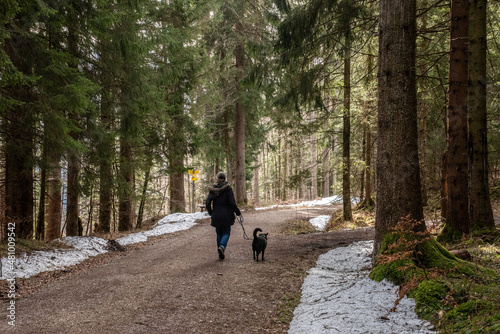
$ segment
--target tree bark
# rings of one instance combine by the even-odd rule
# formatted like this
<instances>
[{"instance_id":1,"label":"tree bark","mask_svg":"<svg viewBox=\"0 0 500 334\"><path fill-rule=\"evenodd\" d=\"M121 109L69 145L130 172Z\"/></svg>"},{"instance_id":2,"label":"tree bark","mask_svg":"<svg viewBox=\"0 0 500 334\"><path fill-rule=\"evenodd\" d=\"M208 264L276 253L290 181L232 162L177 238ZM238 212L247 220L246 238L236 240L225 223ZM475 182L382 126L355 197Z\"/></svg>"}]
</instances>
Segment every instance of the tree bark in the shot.
<instances>
[{"instance_id":1,"label":"tree bark","mask_svg":"<svg viewBox=\"0 0 500 334\"><path fill-rule=\"evenodd\" d=\"M470 226L468 216L468 169L467 146L467 102L468 94L467 90L468 72L468 0L451 0L451 9L450 45L449 74L449 93L447 145L447 159L448 169L447 174L448 196L448 208L444 234L449 235L453 238L459 238L464 234L469 233Z\"/></svg>"},{"instance_id":2,"label":"tree bark","mask_svg":"<svg viewBox=\"0 0 500 334\"><path fill-rule=\"evenodd\" d=\"M115 157L114 142L114 135L112 131L113 115L113 107L111 85L112 87L111 79L107 73L102 73L100 78L101 90L100 96L101 100L100 111L100 122L102 134L98 142L99 164L99 223L96 231L102 233L110 233L112 217L113 199L113 189L114 181L112 165ZM105 41L100 41L102 46L100 56L103 61L110 61L110 57Z\"/></svg>"},{"instance_id":3,"label":"tree bark","mask_svg":"<svg viewBox=\"0 0 500 334\"><path fill-rule=\"evenodd\" d=\"M480 230L485 228L493 229L495 225L489 193L487 133L486 76L486 55L487 51L486 18L486 0L470 0L469 43L469 68L468 123L469 169L470 196L469 201L469 217L472 230Z\"/></svg>"},{"instance_id":4,"label":"tree bark","mask_svg":"<svg viewBox=\"0 0 500 334\"><path fill-rule=\"evenodd\" d=\"M235 135L235 158L236 162L235 171L235 192L236 202L240 204L243 203L247 204L246 187L245 143L245 125L246 119L245 110L243 104L239 99L236 102ZM237 74L237 95L240 91L240 84L239 84L244 66L245 61L244 48L240 42L236 47L235 53Z\"/></svg>"},{"instance_id":5,"label":"tree bark","mask_svg":"<svg viewBox=\"0 0 500 334\"><path fill-rule=\"evenodd\" d=\"M378 253L384 236L404 217L408 216L418 222L415 226L415 230L425 230L421 197L420 176L418 153L417 107L416 90L415 54L416 26L416 1L398 0L380 0L379 42L378 95L378 121L377 178L376 182L377 190L377 197L375 231L374 256Z\"/></svg>"},{"instance_id":6,"label":"tree bark","mask_svg":"<svg viewBox=\"0 0 500 334\"><path fill-rule=\"evenodd\" d=\"M119 216L118 231L127 231L132 229L133 209L132 200L133 202L133 158L132 147L125 138L121 138L120 145L120 168L119 172L120 176L119 187Z\"/></svg>"},{"instance_id":7,"label":"tree bark","mask_svg":"<svg viewBox=\"0 0 500 334\"><path fill-rule=\"evenodd\" d=\"M137 229L142 228L142 223L143 219L144 209L147 197L147 190L150 177L151 168L153 164L152 155L150 155L146 169L141 197L138 214L136 226Z\"/></svg>"},{"instance_id":8,"label":"tree bark","mask_svg":"<svg viewBox=\"0 0 500 334\"><path fill-rule=\"evenodd\" d=\"M345 34L344 66L344 90L343 127L343 150L342 154L343 160L343 183L342 187L343 189L342 193L343 201L343 217L345 221L353 221L351 200L350 171L350 105L351 89L350 85L351 67L351 40L350 31L348 30Z\"/></svg>"},{"instance_id":9,"label":"tree bark","mask_svg":"<svg viewBox=\"0 0 500 334\"><path fill-rule=\"evenodd\" d=\"M371 161L371 144L372 146L371 139L371 133L370 124L368 124L367 127L366 132L367 130L366 137L366 157L365 162L366 166L365 179L365 202L366 206L370 207L373 206L373 200L371 194L372 190L371 179L371 168L372 170Z\"/></svg>"},{"instance_id":10,"label":"tree bark","mask_svg":"<svg viewBox=\"0 0 500 334\"><path fill-rule=\"evenodd\" d=\"M46 238L48 240L53 240L59 238L61 233L61 200L62 196L61 191L62 184L61 179L61 167L60 162L61 158L59 154L55 153L50 156L50 163L48 199L47 225Z\"/></svg>"},{"instance_id":11,"label":"tree bark","mask_svg":"<svg viewBox=\"0 0 500 334\"><path fill-rule=\"evenodd\" d=\"M33 181L34 125L34 111L29 107L33 99L30 95L31 87L21 86L6 87L9 96L18 101L26 103L15 107L6 111L5 120L5 189L5 219L7 223L15 223L16 238L29 239L33 238ZM11 38L4 41L5 52L17 69L27 75L31 75L31 65L23 56L30 53L23 47L30 48L29 44L22 42L24 38L11 33Z\"/></svg>"},{"instance_id":12,"label":"tree bark","mask_svg":"<svg viewBox=\"0 0 500 334\"><path fill-rule=\"evenodd\" d=\"M253 183L253 205L256 207L260 205L259 190L259 179L260 167L262 163L262 153L259 152L257 155L257 165L255 169L254 168Z\"/></svg>"},{"instance_id":13,"label":"tree bark","mask_svg":"<svg viewBox=\"0 0 500 334\"><path fill-rule=\"evenodd\" d=\"M80 230L79 213L79 195L80 189L79 185L80 163L80 159L79 152L75 149L68 149L67 152L68 163L67 182L67 205L66 228L66 236L76 236L81 234ZM78 55L78 40L79 28L77 25L78 20L75 12L75 8L69 8L68 43L68 49L70 54L75 56L70 61L68 65L71 68L78 70L78 63L76 60L76 55ZM77 111L73 110L69 112L69 118L72 122L73 128L69 134L76 143L79 139L78 126L79 120Z\"/></svg>"},{"instance_id":14,"label":"tree bark","mask_svg":"<svg viewBox=\"0 0 500 334\"><path fill-rule=\"evenodd\" d=\"M316 200L318 196L318 165L317 160L316 139L316 135L314 132L310 137L310 141L311 141L310 145L311 169L311 198L312 200Z\"/></svg>"}]
</instances>

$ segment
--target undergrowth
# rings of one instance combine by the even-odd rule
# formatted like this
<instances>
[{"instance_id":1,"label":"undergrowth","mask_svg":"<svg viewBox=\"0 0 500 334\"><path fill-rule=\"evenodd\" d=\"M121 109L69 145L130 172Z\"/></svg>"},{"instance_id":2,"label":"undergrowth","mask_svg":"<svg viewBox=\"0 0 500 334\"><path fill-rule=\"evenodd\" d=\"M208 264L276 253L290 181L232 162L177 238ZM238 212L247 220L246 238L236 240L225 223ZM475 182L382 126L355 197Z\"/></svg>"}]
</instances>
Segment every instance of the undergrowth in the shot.
<instances>
[{"instance_id":1,"label":"undergrowth","mask_svg":"<svg viewBox=\"0 0 500 334\"><path fill-rule=\"evenodd\" d=\"M488 243L478 238L465 239L454 245L447 245L448 248L461 249L466 248L473 257L473 262L467 262L457 258L442 247L428 231L420 232L414 230L416 222L408 218L401 220L392 232L386 235L378 257L377 265L369 276L377 281L386 278L400 285L392 311L396 308L400 300L406 295L416 300L416 311L420 317L433 323L440 333L500 333L500 287L498 283L500 276L500 237Z\"/></svg>"},{"instance_id":2,"label":"undergrowth","mask_svg":"<svg viewBox=\"0 0 500 334\"><path fill-rule=\"evenodd\" d=\"M16 255L25 254L23 253L30 254L36 250L41 250L41 251L58 249L65 248L72 248L64 244L55 240L53 241L41 241L32 239L30 240L17 238L15 242L15 247ZM0 257L6 257L8 254L8 240L0 240Z\"/></svg>"},{"instance_id":3,"label":"undergrowth","mask_svg":"<svg viewBox=\"0 0 500 334\"><path fill-rule=\"evenodd\" d=\"M375 221L374 214L373 210L369 209L358 209L353 211L353 221L345 221L343 218L343 211L339 210L332 215L325 228L324 231L336 231L346 229L354 229L372 226L374 226Z\"/></svg>"}]
</instances>

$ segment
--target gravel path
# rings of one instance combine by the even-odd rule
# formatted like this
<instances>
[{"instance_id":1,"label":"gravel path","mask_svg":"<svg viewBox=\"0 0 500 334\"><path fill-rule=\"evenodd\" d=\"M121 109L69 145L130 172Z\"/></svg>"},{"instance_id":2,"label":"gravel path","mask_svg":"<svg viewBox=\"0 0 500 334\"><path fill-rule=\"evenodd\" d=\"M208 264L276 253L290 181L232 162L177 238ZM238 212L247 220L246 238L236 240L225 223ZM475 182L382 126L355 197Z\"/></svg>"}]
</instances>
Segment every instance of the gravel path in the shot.
<instances>
[{"instance_id":1,"label":"gravel path","mask_svg":"<svg viewBox=\"0 0 500 334\"><path fill-rule=\"evenodd\" d=\"M373 229L293 235L282 234L283 224L292 219L302 219L331 214L338 206L320 208L295 209L245 212L245 227L248 235L258 226L270 233L265 262L254 262L252 258L251 242L243 239L241 227L235 223L224 261L218 260L215 244L215 231L206 220L191 229L158 237L144 243L127 247L126 253L105 254L80 265L77 269L53 274L58 278L53 280L34 277L21 282L20 290L35 291L16 301L16 327L8 326L6 319L6 305L1 311L0 333L247 333L287 333L288 324L283 315L285 296L300 296L300 289L307 270L315 265L318 256L332 248L349 244L356 241L373 239Z\"/></svg>"}]
</instances>

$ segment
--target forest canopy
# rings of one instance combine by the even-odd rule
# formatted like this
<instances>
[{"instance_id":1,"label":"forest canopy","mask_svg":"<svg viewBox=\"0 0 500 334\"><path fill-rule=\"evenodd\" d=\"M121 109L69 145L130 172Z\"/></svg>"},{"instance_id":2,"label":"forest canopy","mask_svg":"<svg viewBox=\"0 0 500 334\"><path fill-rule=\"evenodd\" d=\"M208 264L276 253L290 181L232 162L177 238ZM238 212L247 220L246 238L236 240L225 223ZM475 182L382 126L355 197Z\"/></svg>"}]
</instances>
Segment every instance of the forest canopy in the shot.
<instances>
[{"instance_id":1,"label":"forest canopy","mask_svg":"<svg viewBox=\"0 0 500 334\"><path fill-rule=\"evenodd\" d=\"M392 14L384 1L316 0L305 1L267 0L221 0L105 1L101 0L29 1L5 0L0 12L0 215L2 239L8 223L16 223L16 233L19 238L50 240L66 235L88 235L140 228L144 222L168 213L198 211L218 171L225 171L235 192L237 202L250 207L340 195L343 200L343 219L352 220L352 205L387 208L376 215L394 227L398 219L410 214L421 220L420 210L435 212L446 221L446 238L458 238L463 234L494 227L492 204L500 196L500 159L499 56L500 2L490 1L481 8L468 5L468 1L418 0L409 11L412 51L385 60L385 65L400 65L404 68L381 67L382 52L401 46L381 27ZM397 70L410 75L390 84L388 92L403 88L400 95L382 96L382 79L394 76ZM405 208L400 199L407 198L410 190L418 193L420 207ZM379 182L393 182L396 192L387 197ZM466 5L467 26L454 11L461 5ZM410 105L398 105L401 95L413 91ZM404 146L402 142L413 143L412 149L390 150L388 144ZM188 171L199 171L196 182ZM399 120L398 116L413 113L410 118ZM416 182L408 183L410 173ZM389 155L394 166L387 165Z\"/></svg>"}]
</instances>

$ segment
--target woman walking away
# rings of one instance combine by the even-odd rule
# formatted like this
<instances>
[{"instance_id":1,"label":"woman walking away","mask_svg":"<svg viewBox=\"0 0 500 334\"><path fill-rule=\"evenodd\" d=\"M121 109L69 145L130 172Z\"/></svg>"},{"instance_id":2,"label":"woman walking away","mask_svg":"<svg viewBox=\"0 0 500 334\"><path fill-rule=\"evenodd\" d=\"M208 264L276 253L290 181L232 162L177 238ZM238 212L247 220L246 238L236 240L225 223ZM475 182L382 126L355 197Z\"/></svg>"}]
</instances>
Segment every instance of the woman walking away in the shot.
<instances>
[{"instance_id":1,"label":"woman walking away","mask_svg":"<svg viewBox=\"0 0 500 334\"><path fill-rule=\"evenodd\" d=\"M209 187L209 193L205 203L207 211L211 217L211 226L215 226L217 237L217 248L221 261L225 258L225 252L230 235L232 225L234 224L235 218L234 214L240 217L241 213L236 204L232 189L226 181L226 174L220 171L217 175L217 183Z\"/></svg>"}]
</instances>

